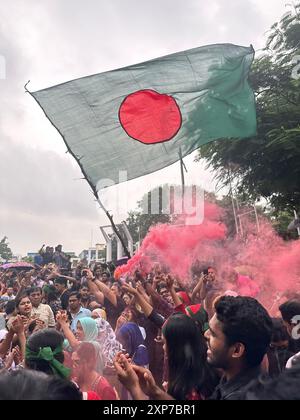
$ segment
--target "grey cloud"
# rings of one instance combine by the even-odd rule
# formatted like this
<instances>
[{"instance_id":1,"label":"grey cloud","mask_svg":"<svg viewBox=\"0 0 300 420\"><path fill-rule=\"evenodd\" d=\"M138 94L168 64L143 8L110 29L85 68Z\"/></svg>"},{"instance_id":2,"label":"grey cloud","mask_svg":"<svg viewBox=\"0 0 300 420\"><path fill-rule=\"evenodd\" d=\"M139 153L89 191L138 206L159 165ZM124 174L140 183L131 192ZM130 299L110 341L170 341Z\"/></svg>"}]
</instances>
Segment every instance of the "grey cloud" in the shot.
<instances>
[{"instance_id":1,"label":"grey cloud","mask_svg":"<svg viewBox=\"0 0 300 420\"><path fill-rule=\"evenodd\" d=\"M252 0L231 0L230 2L218 1L218 10L215 17L216 21L218 22L226 28L226 30L223 36L232 37L232 42L236 39L240 39L240 42L247 44L252 43L256 43L266 30L265 21L258 7L254 4Z\"/></svg>"},{"instance_id":2,"label":"grey cloud","mask_svg":"<svg viewBox=\"0 0 300 420\"><path fill-rule=\"evenodd\" d=\"M51 151L42 151L27 147L20 147L18 143L2 139L0 146L1 165L0 170L0 192L1 202L13 210L21 209L22 212L43 214L45 218L66 216L75 218L81 216L88 218L95 219L97 214L96 208L93 204L94 199L90 190L86 182L79 179L83 177L80 171L72 165L70 156L61 156Z\"/></svg>"}]
</instances>

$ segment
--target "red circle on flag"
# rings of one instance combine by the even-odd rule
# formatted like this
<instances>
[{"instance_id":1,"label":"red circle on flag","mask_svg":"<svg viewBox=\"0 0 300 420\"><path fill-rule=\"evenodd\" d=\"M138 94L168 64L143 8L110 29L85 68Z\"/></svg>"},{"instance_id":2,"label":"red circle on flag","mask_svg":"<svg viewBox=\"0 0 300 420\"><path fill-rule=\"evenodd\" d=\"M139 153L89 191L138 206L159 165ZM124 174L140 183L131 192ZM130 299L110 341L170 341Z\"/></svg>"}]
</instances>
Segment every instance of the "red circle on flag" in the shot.
<instances>
[{"instance_id":1,"label":"red circle on flag","mask_svg":"<svg viewBox=\"0 0 300 420\"><path fill-rule=\"evenodd\" d=\"M182 124L182 117L180 109L175 99L171 96L165 94L161 94L152 90L141 90L127 96L121 105L119 112L119 119L122 126L128 136L145 144L155 144L169 141L176 136L180 129Z\"/></svg>"}]
</instances>

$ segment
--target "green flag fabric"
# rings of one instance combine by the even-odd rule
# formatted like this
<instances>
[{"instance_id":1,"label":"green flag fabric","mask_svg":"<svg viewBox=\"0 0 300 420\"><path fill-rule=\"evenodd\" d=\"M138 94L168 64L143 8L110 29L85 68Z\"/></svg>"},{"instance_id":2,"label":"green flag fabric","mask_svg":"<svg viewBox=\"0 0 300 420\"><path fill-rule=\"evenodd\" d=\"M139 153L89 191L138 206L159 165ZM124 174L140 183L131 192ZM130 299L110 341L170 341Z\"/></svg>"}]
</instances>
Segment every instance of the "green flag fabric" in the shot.
<instances>
[{"instance_id":1,"label":"green flag fabric","mask_svg":"<svg viewBox=\"0 0 300 420\"><path fill-rule=\"evenodd\" d=\"M245 47L228 44L218 44L189 50L120 69L90 76L31 93L42 108L48 118L63 137L68 149L77 160L86 178L95 191L100 190L104 179L109 179L116 183L132 179L154 172L172 164L179 160L179 150L185 157L202 145L219 138L246 138L256 134L256 111L254 94L248 82L249 71L254 58L254 47Z\"/></svg>"}]
</instances>

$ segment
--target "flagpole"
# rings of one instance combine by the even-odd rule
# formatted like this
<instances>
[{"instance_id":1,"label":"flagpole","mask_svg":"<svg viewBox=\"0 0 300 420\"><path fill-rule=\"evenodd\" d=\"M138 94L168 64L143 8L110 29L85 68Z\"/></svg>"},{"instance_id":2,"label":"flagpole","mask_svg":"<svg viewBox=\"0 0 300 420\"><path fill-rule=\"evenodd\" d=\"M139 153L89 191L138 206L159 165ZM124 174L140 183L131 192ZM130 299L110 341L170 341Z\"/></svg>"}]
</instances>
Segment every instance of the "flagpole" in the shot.
<instances>
[{"instance_id":1,"label":"flagpole","mask_svg":"<svg viewBox=\"0 0 300 420\"><path fill-rule=\"evenodd\" d=\"M113 217L109 212L104 206L100 199L98 192L93 189L95 195L100 206L110 221L112 228L115 234L116 234L122 245L125 253L128 258L130 259L131 257L131 255L117 227L114 222Z\"/></svg>"},{"instance_id":2,"label":"flagpole","mask_svg":"<svg viewBox=\"0 0 300 420\"><path fill-rule=\"evenodd\" d=\"M182 150L180 147L179 152L179 154L181 170L181 174L182 190L182 196L184 199L185 191L185 184L184 167L185 167L184 164L183 159Z\"/></svg>"},{"instance_id":3,"label":"flagpole","mask_svg":"<svg viewBox=\"0 0 300 420\"><path fill-rule=\"evenodd\" d=\"M234 201L234 197L233 193L232 182L231 171L229 167L229 174L230 190L230 194L232 202L232 205L234 217L236 229L236 234L239 235L239 230L237 214Z\"/></svg>"},{"instance_id":4,"label":"flagpole","mask_svg":"<svg viewBox=\"0 0 300 420\"><path fill-rule=\"evenodd\" d=\"M294 212L296 222L298 219L298 215L295 209ZM297 228L298 234L299 238L300 236L300 228Z\"/></svg>"},{"instance_id":5,"label":"flagpole","mask_svg":"<svg viewBox=\"0 0 300 420\"><path fill-rule=\"evenodd\" d=\"M256 220L258 233L260 233L260 226L258 214L255 202L254 205L253 204Z\"/></svg>"},{"instance_id":6,"label":"flagpole","mask_svg":"<svg viewBox=\"0 0 300 420\"><path fill-rule=\"evenodd\" d=\"M182 211L184 214L185 210L185 192L186 190L184 170L185 171L187 172L187 169L185 165L183 160L183 156L181 146L179 150L179 155L181 171L181 175L182 191Z\"/></svg>"}]
</instances>

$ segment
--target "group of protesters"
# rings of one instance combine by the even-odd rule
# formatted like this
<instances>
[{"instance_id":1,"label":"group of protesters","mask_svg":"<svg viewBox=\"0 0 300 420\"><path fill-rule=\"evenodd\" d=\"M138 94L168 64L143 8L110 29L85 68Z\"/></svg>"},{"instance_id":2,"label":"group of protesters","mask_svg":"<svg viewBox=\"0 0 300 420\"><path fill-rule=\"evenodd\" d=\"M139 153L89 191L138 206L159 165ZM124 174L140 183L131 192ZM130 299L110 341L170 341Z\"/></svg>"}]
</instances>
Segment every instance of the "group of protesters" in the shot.
<instances>
[{"instance_id":1,"label":"group of protesters","mask_svg":"<svg viewBox=\"0 0 300 420\"><path fill-rule=\"evenodd\" d=\"M171 274L171 268L155 263L149 273L138 270L125 277L116 278L113 264L79 262L76 268L72 269L69 258L60 245L55 248L42 247L39 259L31 269L0 270L0 399L63 400L171 400L185 401L206 400L287 400L300 399L300 296L294 294L281 301L274 319L260 302L258 289L253 281L247 280L248 294L238 283L238 275L232 276L230 291L213 265L204 264L192 274L189 282Z\"/></svg>"}]
</instances>

